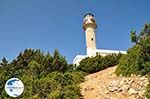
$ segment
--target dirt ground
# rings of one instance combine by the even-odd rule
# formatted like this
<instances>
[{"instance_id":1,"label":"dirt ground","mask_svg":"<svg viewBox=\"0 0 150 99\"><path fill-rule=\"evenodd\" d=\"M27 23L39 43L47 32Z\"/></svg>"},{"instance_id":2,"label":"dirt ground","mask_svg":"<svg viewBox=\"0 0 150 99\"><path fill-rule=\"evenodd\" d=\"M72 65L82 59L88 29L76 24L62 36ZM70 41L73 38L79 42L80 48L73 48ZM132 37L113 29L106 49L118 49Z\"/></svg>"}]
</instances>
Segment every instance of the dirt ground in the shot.
<instances>
[{"instance_id":1,"label":"dirt ground","mask_svg":"<svg viewBox=\"0 0 150 99\"><path fill-rule=\"evenodd\" d=\"M104 88L107 83L108 85L108 82L114 79L117 79L117 77L114 73L114 72L116 68L116 66L112 67L111 67L96 73L87 75L85 78L85 82L80 85L81 87L81 94L82 94L84 99L110 99L105 96Z\"/></svg>"},{"instance_id":2,"label":"dirt ground","mask_svg":"<svg viewBox=\"0 0 150 99\"><path fill-rule=\"evenodd\" d=\"M85 77L85 82L84 82L80 84L81 88L81 94L82 94L84 99L129 99L128 96L119 94L115 94L110 97L106 94L108 92L105 92L106 87L106 85L107 87L110 82L111 81L117 79L119 79L119 77L118 77L114 74L116 67L116 66L112 67L111 67L96 73L90 74Z\"/></svg>"}]
</instances>

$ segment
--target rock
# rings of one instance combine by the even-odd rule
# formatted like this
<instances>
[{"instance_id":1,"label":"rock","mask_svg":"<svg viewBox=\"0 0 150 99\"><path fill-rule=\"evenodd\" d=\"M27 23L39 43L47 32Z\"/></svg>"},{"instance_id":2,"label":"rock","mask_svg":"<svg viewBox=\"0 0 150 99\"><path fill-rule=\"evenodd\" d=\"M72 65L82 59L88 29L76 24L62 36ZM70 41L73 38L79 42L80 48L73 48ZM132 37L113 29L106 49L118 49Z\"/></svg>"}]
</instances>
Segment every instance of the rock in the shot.
<instances>
[{"instance_id":1,"label":"rock","mask_svg":"<svg viewBox=\"0 0 150 99\"><path fill-rule=\"evenodd\" d=\"M137 98L133 95L132 95L128 98L131 99L139 99Z\"/></svg>"},{"instance_id":2,"label":"rock","mask_svg":"<svg viewBox=\"0 0 150 99\"><path fill-rule=\"evenodd\" d=\"M145 90L142 90L138 92L138 95L142 98L144 96Z\"/></svg>"},{"instance_id":3,"label":"rock","mask_svg":"<svg viewBox=\"0 0 150 99\"><path fill-rule=\"evenodd\" d=\"M120 81L120 85L121 85L125 84L125 78L124 78Z\"/></svg>"},{"instance_id":4,"label":"rock","mask_svg":"<svg viewBox=\"0 0 150 99\"><path fill-rule=\"evenodd\" d=\"M136 89L130 88L128 92L130 96L131 95L139 93L135 90Z\"/></svg>"},{"instance_id":5,"label":"rock","mask_svg":"<svg viewBox=\"0 0 150 99\"><path fill-rule=\"evenodd\" d=\"M83 96L92 96L89 98L84 98L87 99L148 99L145 96L146 87L149 83L149 79L144 76L139 76L141 75L135 76L137 75L132 75L129 77L125 77L121 76L117 77L114 73L113 75L113 71L110 71L106 74L105 75L106 70L105 72L101 72L90 76L85 77L90 81L86 81L86 84L82 84L82 90L81 92ZM92 93L94 94L91 94Z\"/></svg>"},{"instance_id":6,"label":"rock","mask_svg":"<svg viewBox=\"0 0 150 99\"><path fill-rule=\"evenodd\" d=\"M140 78L140 81L144 81L148 79L144 77L144 76Z\"/></svg>"},{"instance_id":7,"label":"rock","mask_svg":"<svg viewBox=\"0 0 150 99\"><path fill-rule=\"evenodd\" d=\"M109 90L110 89L106 88L103 90L105 94L109 94ZM99 91L101 91L100 89Z\"/></svg>"},{"instance_id":8,"label":"rock","mask_svg":"<svg viewBox=\"0 0 150 99\"><path fill-rule=\"evenodd\" d=\"M128 82L129 85L130 83L130 85L135 81L132 79L131 78Z\"/></svg>"},{"instance_id":9,"label":"rock","mask_svg":"<svg viewBox=\"0 0 150 99\"><path fill-rule=\"evenodd\" d=\"M118 91L117 90L118 88L114 86L112 87L110 87L108 88L110 92Z\"/></svg>"},{"instance_id":10,"label":"rock","mask_svg":"<svg viewBox=\"0 0 150 99\"><path fill-rule=\"evenodd\" d=\"M130 87L130 85L123 85L122 88L122 92L124 93L128 92L128 91Z\"/></svg>"},{"instance_id":11,"label":"rock","mask_svg":"<svg viewBox=\"0 0 150 99\"><path fill-rule=\"evenodd\" d=\"M139 92L141 90L143 86L137 86L136 88Z\"/></svg>"},{"instance_id":12,"label":"rock","mask_svg":"<svg viewBox=\"0 0 150 99\"><path fill-rule=\"evenodd\" d=\"M115 80L114 80L110 82L109 86L117 86L119 83L119 81Z\"/></svg>"},{"instance_id":13,"label":"rock","mask_svg":"<svg viewBox=\"0 0 150 99\"><path fill-rule=\"evenodd\" d=\"M110 96L111 95L116 95L118 94L125 95L129 96L129 99L145 99L144 96L145 98L144 94L146 89L145 88L149 83L148 79L144 77L133 75L130 77L122 77L122 79L119 79L110 81L109 85L107 86L107 90L105 90L104 94L105 92L105 94ZM106 88L105 86L104 88Z\"/></svg>"},{"instance_id":14,"label":"rock","mask_svg":"<svg viewBox=\"0 0 150 99\"><path fill-rule=\"evenodd\" d=\"M106 89L105 94L109 94L109 90L107 90Z\"/></svg>"},{"instance_id":15,"label":"rock","mask_svg":"<svg viewBox=\"0 0 150 99\"><path fill-rule=\"evenodd\" d=\"M120 88L122 87L118 88L117 92L120 93L118 92L122 92L122 88Z\"/></svg>"},{"instance_id":16,"label":"rock","mask_svg":"<svg viewBox=\"0 0 150 99\"><path fill-rule=\"evenodd\" d=\"M110 82L108 89L110 92L118 91L119 88L118 84L119 86L119 82L115 80L114 80Z\"/></svg>"}]
</instances>

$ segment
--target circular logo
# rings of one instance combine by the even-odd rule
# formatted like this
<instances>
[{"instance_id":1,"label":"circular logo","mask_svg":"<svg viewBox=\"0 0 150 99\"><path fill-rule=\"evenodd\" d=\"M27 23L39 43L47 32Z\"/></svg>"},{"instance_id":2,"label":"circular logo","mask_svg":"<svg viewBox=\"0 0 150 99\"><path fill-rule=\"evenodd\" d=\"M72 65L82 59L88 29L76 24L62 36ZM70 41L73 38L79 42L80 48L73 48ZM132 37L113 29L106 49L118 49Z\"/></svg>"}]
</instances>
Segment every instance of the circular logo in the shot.
<instances>
[{"instance_id":1,"label":"circular logo","mask_svg":"<svg viewBox=\"0 0 150 99\"><path fill-rule=\"evenodd\" d=\"M8 95L12 97L16 97L20 96L23 92L24 88L24 83L23 85L22 81L17 78L12 78L8 80L5 85L5 90Z\"/></svg>"}]
</instances>

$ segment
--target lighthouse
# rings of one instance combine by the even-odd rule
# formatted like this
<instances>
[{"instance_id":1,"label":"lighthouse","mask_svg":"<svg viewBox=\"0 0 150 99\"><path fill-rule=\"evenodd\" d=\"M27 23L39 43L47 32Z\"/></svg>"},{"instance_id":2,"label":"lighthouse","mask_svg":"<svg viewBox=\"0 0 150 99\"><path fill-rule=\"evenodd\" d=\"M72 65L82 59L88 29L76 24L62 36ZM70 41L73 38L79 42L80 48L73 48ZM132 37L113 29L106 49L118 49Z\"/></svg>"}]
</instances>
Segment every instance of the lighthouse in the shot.
<instances>
[{"instance_id":1,"label":"lighthouse","mask_svg":"<svg viewBox=\"0 0 150 99\"><path fill-rule=\"evenodd\" d=\"M85 59L87 57L93 57L97 55L100 55L104 57L108 55L114 54L118 54L120 53L124 54L128 53L126 51L116 50L101 49L97 49L96 44L96 34L95 30L97 29L97 25L95 19L94 20L94 15L92 13L88 13L84 15L83 24L82 28L83 28L85 32L86 44L86 55L76 55L73 61L73 64L79 65L80 61L82 61L82 59Z\"/></svg>"},{"instance_id":2,"label":"lighthouse","mask_svg":"<svg viewBox=\"0 0 150 99\"><path fill-rule=\"evenodd\" d=\"M95 54L96 48L96 43L95 30L97 27L97 25L95 21L94 16L92 13L88 13L84 15L83 26L84 32L85 30L86 44L86 52L88 56L93 56L94 52Z\"/></svg>"}]
</instances>

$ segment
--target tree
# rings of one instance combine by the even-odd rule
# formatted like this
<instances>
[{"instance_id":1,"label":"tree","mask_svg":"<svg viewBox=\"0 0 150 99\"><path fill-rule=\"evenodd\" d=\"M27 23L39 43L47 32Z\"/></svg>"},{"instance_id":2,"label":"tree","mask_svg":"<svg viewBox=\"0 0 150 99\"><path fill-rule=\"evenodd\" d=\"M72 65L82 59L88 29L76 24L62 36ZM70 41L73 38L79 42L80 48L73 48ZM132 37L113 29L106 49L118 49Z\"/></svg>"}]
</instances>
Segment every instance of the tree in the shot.
<instances>
[{"instance_id":1,"label":"tree","mask_svg":"<svg viewBox=\"0 0 150 99\"><path fill-rule=\"evenodd\" d=\"M52 57L49 53L43 53L38 49L26 49L18 55L12 62L8 63L6 59L4 58L3 57L0 69L0 99L12 99L7 94L4 89L4 86L7 80L13 77L17 77L17 78L21 79L24 84L25 88L23 94L18 98L21 99L63 99L67 98L78 99L80 98L80 90L78 86L78 85L84 78L82 72L74 71L72 69L73 65L69 65L64 57L59 54L58 50L55 50L55 51Z\"/></svg>"},{"instance_id":2,"label":"tree","mask_svg":"<svg viewBox=\"0 0 150 99\"><path fill-rule=\"evenodd\" d=\"M121 59L119 64L116 70L116 74L119 75L121 74L125 76L133 74L142 74L140 75L150 74L150 24L145 24L143 29L142 29L140 33L137 33L140 35L136 35L135 31L132 31L130 37L132 42L136 42L134 46L129 49L128 49L127 53L128 51L127 55L126 55Z\"/></svg>"},{"instance_id":3,"label":"tree","mask_svg":"<svg viewBox=\"0 0 150 99\"><path fill-rule=\"evenodd\" d=\"M68 66L67 67L67 62L65 58L66 57L60 56L60 55L58 51L59 50L55 50L53 56L53 70L56 70L64 72L65 70Z\"/></svg>"},{"instance_id":4,"label":"tree","mask_svg":"<svg viewBox=\"0 0 150 99\"><path fill-rule=\"evenodd\" d=\"M149 38L150 34L150 22L149 24L145 24L144 27L139 34L140 35L135 35L137 34L135 30L134 32L133 29L130 33L130 37L131 41L136 43L137 44L143 40L147 38Z\"/></svg>"},{"instance_id":5,"label":"tree","mask_svg":"<svg viewBox=\"0 0 150 99\"><path fill-rule=\"evenodd\" d=\"M0 64L2 66L7 66L8 64L8 62L5 57L3 57L2 62Z\"/></svg>"},{"instance_id":6,"label":"tree","mask_svg":"<svg viewBox=\"0 0 150 99\"><path fill-rule=\"evenodd\" d=\"M132 42L138 43L138 39L136 33L136 31L131 31L130 33L130 37Z\"/></svg>"}]
</instances>

